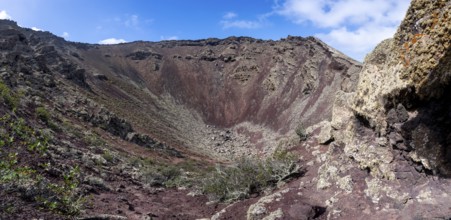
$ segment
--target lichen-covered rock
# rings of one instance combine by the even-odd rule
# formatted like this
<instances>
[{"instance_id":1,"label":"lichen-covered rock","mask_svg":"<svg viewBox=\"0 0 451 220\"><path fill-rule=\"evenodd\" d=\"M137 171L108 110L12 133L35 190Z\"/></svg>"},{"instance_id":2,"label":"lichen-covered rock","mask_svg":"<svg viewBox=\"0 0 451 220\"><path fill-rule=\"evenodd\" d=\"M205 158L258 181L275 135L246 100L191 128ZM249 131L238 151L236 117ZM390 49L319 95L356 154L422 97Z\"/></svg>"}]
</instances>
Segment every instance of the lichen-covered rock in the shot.
<instances>
[{"instance_id":1,"label":"lichen-covered rock","mask_svg":"<svg viewBox=\"0 0 451 220\"><path fill-rule=\"evenodd\" d=\"M451 21L451 1L447 0L433 1L413 0L406 16L393 39L389 39L382 42L365 58L365 62L359 77L357 88L351 99L349 106L359 125L349 125L337 135L336 139L345 145L345 153L359 162L362 168L369 168L373 175L390 179L394 178L393 168L390 164L393 159L392 147L406 151L415 150L417 156L414 160L422 163L425 169L444 175L451 175L450 166L447 161L446 149L447 121L449 117L445 114L439 113L448 111L448 102L444 93L449 90L449 85L451 77ZM343 114L347 109L336 102L336 109L332 121L332 126L341 127ZM365 130L365 126L375 131L366 130L366 134L361 135L357 134ZM375 137L368 137L372 132Z\"/></svg>"},{"instance_id":2,"label":"lichen-covered rock","mask_svg":"<svg viewBox=\"0 0 451 220\"><path fill-rule=\"evenodd\" d=\"M309 127L306 130L307 135L309 136L313 136L317 140L319 144L324 144L328 143L334 139L332 132L333 129L331 125L331 122L327 121L323 121L319 123Z\"/></svg>"},{"instance_id":3,"label":"lichen-covered rock","mask_svg":"<svg viewBox=\"0 0 451 220\"><path fill-rule=\"evenodd\" d=\"M385 109L390 108L396 103L403 102L408 109L413 104L412 96L425 100L434 97L440 97L443 93L443 87L450 83L451 75L451 21L451 2L447 0L432 1L422 0L413 0L406 16L393 39L386 40L379 44L372 53L367 56L360 77L357 89L352 106L356 112L369 120L372 126L384 133L387 127Z\"/></svg>"},{"instance_id":4,"label":"lichen-covered rock","mask_svg":"<svg viewBox=\"0 0 451 220\"><path fill-rule=\"evenodd\" d=\"M288 189L281 192L279 192L266 196L265 196L258 200L258 202L250 206L247 212L247 220L258 220L263 219L268 216L272 214L268 212L267 205L274 202L274 201L279 200L283 195L284 194L289 192L289 189Z\"/></svg>"},{"instance_id":5,"label":"lichen-covered rock","mask_svg":"<svg viewBox=\"0 0 451 220\"><path fill-rule=\"evenodd\" d=\"M383 98L395 91L400 91L407 88L407 82L401 78L402 69L404 68L402 64L398 63L394 65L389 61L390 57L390 53L394 50L393 40L385 40L377 46L373 52L367 56L362 70L360 74L358 86L352 101L351 106L356 113L369 120L371 126L384 131L386 128L384 102Z\"/></svg>"},{"instance_id":6,"label":"lichen-covered rock","mask_svg":"<svg viewBox=\"0 0 451 220\"><path fill-rule=\"evenodd\" d=\"M328 121L324 121L326 122L322 124L321 130L317 138L319 144L325 144L333 140L334 138L332 134L332 127L330 122Z\"/></svg>"},{"instance_id":7,"label":"lichen-covered rock","mask_svg":"<svg viewBox=\"0 0 451 220\"><path fill-rule=\"evenodd\" d=\"M339 94L335 100L331 125L334 129L335 144L343 146L342 156L354 161L360 169L365 170L368 174L364 181L363 194L378 211L371 211L367 208L362 208L364 214L378 213L391 218L432 218L436 216L447 219L451 214L449 210L441 211L441 207L449 206L449 202L442 199L451 194L448 186L451 173L449 147L451 142L450 127L451 117L449 113L451 109L449 94L451 90L451 1L447 0L431 1L413 0L405 18L393 39L384 40L365 58L365 62L359 77L359 81L355 92L346 94L351 98L344 98L344 93ZM331 153L326 162L319 168L317 187L324 191L333 189L335 181L340 189L347 190L349 185L356 179L354 175L338 177L338 165L345 160L336 161ZM330 216L337 216L334 212L343 214L343 209L338 209L346 199L341 196L333 196L328 203L331 208ZM357 194L359 182L352 187L353 195ZM343 173L352 171L347 167ZM432 180L429 175L435 176Z\"/></svg>"}]
</instances>

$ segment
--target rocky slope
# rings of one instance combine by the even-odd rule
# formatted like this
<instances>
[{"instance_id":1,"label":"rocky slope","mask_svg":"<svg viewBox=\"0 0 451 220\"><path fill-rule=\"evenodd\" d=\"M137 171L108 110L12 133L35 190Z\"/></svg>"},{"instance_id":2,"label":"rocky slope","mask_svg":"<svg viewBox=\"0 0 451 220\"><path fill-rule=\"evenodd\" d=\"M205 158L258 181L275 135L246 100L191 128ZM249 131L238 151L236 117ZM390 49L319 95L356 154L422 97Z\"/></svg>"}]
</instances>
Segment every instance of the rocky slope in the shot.
<instances>
[{"instance_id":1,"label":"rocky slope","mask_svg":"<svg viewBox=\"0 0 451 220\"><path fill-rule=\"evenodd\" d=\"M12 173L15 178L2 180L2 187L8 199L1 202L3 218L21 218L28 216L43 216L60 218L66 215L96 216L102 214L125 216L132 219L148 217L192 219L211 216L223 207L222 203L204 204L208 201L207 196L188 193L196 188L174 190L171 186L181 186L177 183L194 174L204 173L217 162L229 163L241 157L262 158L269 157L277 150L290 150L300 143L294 129L300 125L304 128L332 118L332 102L337 91L353 92L361 65L314 38L289 37L280 41L265 41L243 37L233 37L222 40L212 39L194 41L140 42L119 45L103 46L67 42L47 32L38 32L22 28L12 21L0 21L2 65L2 114L11 116L11 120L24 120L24 125L8 127L9 119L3 122L6 127L4 137L27 143L31 141L11 131L26 129L45 136L40 160L47 163L32 163L26 159L37 157L26 143L16 150L14 141L2 151L3 159L9 161L11 165L3 168L2 173ZM31 166L31 174L19 175L24 166ZM24 187L27 198L11 188ZM89 198L88 207L82 206L81 198ZM19 160L6 156L18 153ZM16 185L16 179L26 185ZM331 138L326 136L324 142Z\"/></svg>"},{"instance_id":2,"label":"rocky slope","mask_svg":"<svg viewBox=\"0 0 451 220\"><path fill-rule=\"evenodd\" d=\"M1 82L1 138L0 219L40 218L127 219L445 219L451 218L451 180L449 96L451 27L451 1L435 1L413 0L405 19L392 39L385 40L368 55L363 66L314 38L288 37L279 41L267 41L243 37L189 41L139 42L116 45L96 45L68 42L47 32L38 32L19 27L13 21L0 21ZM262 184L272 185L263 191L255 191L260 185L249 185L248 194L235 197L242 199L226 202L210 201L212 197L198 190L203 178L215 172L213 166L218 163L231 165L241 157L265 161L275 155L290 155L289 172ZM215 166L222 176L227 171ZM291 172L300 165L302 172ZM279 170L285 164L276 161Z\"/></svg>"},{"instance_id":3,"label":"rocky slope","mask_svg":"<svg viewBox=\"0 0 451 220\"><path fill-rule=\"evenodd\" d=\"M180 41L155 43L139 42L124 45L91 47L77 52L84 61L76 61L93 75L99 74L108 79L105 83L93 78L91 87L98 97L102 97L107 102L97 99L101 103L126 118L144 131L150 132L154 137L173 145L181 146L221 158L228 158L251 152L271 152L277 145L280 137L291 134L299 123L308 126L330 118L333 99L337 90L353 91L360 65L334 50L318 40L313 38L289 37L278 42L232 37L224 40L212 39L193 41Z\"/></svg>"}]
</instances>

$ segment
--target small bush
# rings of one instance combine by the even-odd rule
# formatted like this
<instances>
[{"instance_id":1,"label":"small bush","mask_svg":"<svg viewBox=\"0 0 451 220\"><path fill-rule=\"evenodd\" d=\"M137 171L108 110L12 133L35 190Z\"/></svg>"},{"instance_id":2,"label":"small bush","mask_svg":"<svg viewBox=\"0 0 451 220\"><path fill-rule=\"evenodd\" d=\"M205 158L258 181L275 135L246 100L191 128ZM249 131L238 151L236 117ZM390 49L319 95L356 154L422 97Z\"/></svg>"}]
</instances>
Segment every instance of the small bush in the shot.
<instances>
[{"instance_id":1,"label":"small bush","mask_svg":"<svg viewBox=\"0 0 451 220\"><path fill-rule=\"evenodd\" d=\"M222 201L230 201L247 198L252 194L259 194L266 189L273 187L279 182L287 179L294 174L300 174L300 168L297 164L297 161L293 155L287 152L276 152L273 156L264 161L242 158L237 161L235 166L225 167L221 166L217 166L215 171L211 173L202 181L202 190L205 194L209 195L211 199Z\"/></svg>"},{"instance_id":2,"label":"small bush","mask_svg":"<svg viewBox=\"0 0 451 220\"><path fill-rule=\"evenodd\" d=\"M48 112L46 108L42 107L37 107L35 110L37 117L41 120L47 124L50 120L50 116L51 117L49 112Z\"/></svg>"},{"instance_id":3,"label":"small bush","mask_svg":"<svg viewBox=\"0 0 451 220\"><path fill-rule=\"evenodd\" d=\"M149 158L141 159L135 158L130 161L131 165L135 167L140 169L141 177L142 181L152 186L159 187L191 187L198 184L200 179L204 177L206 173L211 171L210 167L205 168L206 165L193 160L188 160L181 162L177 164L172 164L165 162L161 162L155 161Z\"/></svg>"},{"instance_id":4,"label":"small bush","mask_svg":"<svg viewBox=\"0 0 451 220\"><path fill-rule=\"evenodd\" d=\"M308 135L303 125L298 125L295 130L296 134L299 136L300 140L300 141L304 141L307 140L308 136Z\"/></svg>"},{"instance_id":5,"label":"small bush","mask_svg":"<svg viewBox=\"0 0 451 220\"><path fill-rule=\"evenodd\" d=\"M42 107L37 107L35 110L37 117L42 121L51 129L58 132L61 132L62 130L60 127L51 120L51 116L49 112L46 108Z\"/></svg>"},{"instance_id":6,"label":"small bush","mask_svg":"<svg viewBox=\"0 0 451 220\"><path fill-rule=\"evenodd\" d=\"M89 132L86 132L83 137L83 141L84 140L86 144L94 146L104 146L106 143L98 134Z\"/></svg>"},{"instance_id":7,"label":"small bush","mask_svg":"<svg viewBox=\"0 0 451 220\"><path fill-rule=\"evenodd\" d=\"M160 165L155 165L145 168L145 169L142 176L143 181L151 185L152 186L162 186L171 187L176 186L177 178L179 178L182 173L180 169L178 167L170 165L166 166Z\"/></svg>"},{"instance_id":8,"label":"small bush","mask_svg":"<svg viewBox=\"0 0 451 220\"><path fill-rule=\"evenodd\" d=\"M115 161L115 158L113 154L108 150L104 150L104 151L102 155L102 156L107 162L112 163Z\"/></svg>"},{"instance_id":9,"label":"small bush","mask_svg":"<svg viewBox=\"0 0 451 220\"><path fill-rule=\"evenodd\" d=\"M18 107L20 100L20 96L15 93L5 84L1 81L0 82L0 96L3 100L5 104L6 103L10 109L14 110Z\"/></svg>"}]
</instances>

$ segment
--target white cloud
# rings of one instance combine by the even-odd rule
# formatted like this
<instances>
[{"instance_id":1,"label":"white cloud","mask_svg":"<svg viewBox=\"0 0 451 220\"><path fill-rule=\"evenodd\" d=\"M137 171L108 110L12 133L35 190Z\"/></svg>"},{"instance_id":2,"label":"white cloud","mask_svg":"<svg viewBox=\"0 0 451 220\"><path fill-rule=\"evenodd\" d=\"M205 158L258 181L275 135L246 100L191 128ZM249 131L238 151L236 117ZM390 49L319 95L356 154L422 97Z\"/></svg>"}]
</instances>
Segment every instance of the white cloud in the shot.
<instances>
[{"instance_id":1,"label":"white cloud","mask_svg":"<svg viewBox=\"0 0 451 220\"><path fill-rule=\"evenodd\" d=\"M160 36L160 39L163 40L177 40L180 38L177 36L169 36L171 37Z\"/></svg>"},{"instance_id":2,"label":"white cloud","mask_svg":"<svg viewBox=\"0 0 451 220\"><path fill-rule=\"evenodd\" d=\"M136 28L138 27L140 22L139 19L138 15L130 15L132 16L128 16L125 21L124 24L127 27L131 27Z\"/></svg>"},{"instance_id":3,"label":"white cloud","mask_svg":"<svg viewBox=\"0 0 451 220\"><path fill-rule=\"evenodd\" d=\"M0 19L5 19L10 20L13 18L8 14L7 13L5 10L1 10L3 11L0 11Z\"/></svg>"},{"instance_id":4,"label":"white cloud","mask_svg":"<svg viewBox=\"0 0 451 220\"><path fill-rule=\"evenodd\" d=\"M220 25L221 23L223 29L235 28L246 29L256 29L262 27L262 23L264 19L267 19L264 17L260 17L257 22L257 19L256 21L246 20L234 19L238 17L238 14L237 14L233 12L228 12L222 17L222 20L220 21Z\"/></svg>"},{"instance_id":5,"label":"white cloud","mask_svg":"<svg viewBox=\"0 0 451 220\"><path fill-rule=\"evenodd\" d=\"M286 16L296 23L311 22L320 27L338 27L342 25L360 25L369 22L373 22L383 24L397 24L402 18L411 0L317 0L313 1L309 0L286 0L278 11L279 14Z\"/></svg>"},{"instance_id":6,"label":"white cloud","mask_svg":"<svg viewBox=\"0 0 451 220\"><path fill-rule=\"evenodd\" d=\"M363 57L381 41L387 38L392 37L403 18L411 0L306 0L285 0L280 5L277 1L276 13L286 17L295 23L300 24L310 24L320 29L316 35L327 43L339 50L359 60L363 60Z\"/></svg>"},{"instance_id":7,"label":"white cloud","mask_svg":"<svg viewBox=\"0 0 451 220\"><path fill-rule=\"evenodd\" d=\"M254 29L262 27L260 23L255 21L239 20L230 21L228 20L222 20L221 23L224 29L233 28L250 29Z\"/></svg>"},{"instance_id":8,"label":"white cloud","mask_svg":"<svg viewBox=\"0 0 451 220\"><path fill-rule=\"evenodd\" d=\"M365 55L373 49L379 43L383 40L392 37L396 30L396 27L386 27L366 25L359 28L355 30L350 31L345 27L334 29L327 33L320 33L315 35L324 41L328 44L339 50L349 56L362 62L365 56Z\"/></svg>"},{"instance_id":9,"label":"white cloud","mask_svg":"<svg viewBox=\"0 0 451 220\"><path fill-rule=\"evenodd\" d=\"M60 36L66 39L69 38L70 34L67 32L62 32L64 33Z\"/></svg>"},{"instance_id":10,"label":"white cloud","mask_svg":"<svg viewBox=\"0 0 451 220\"><path fill-rule=\"evenodd\" d=\"M34 31L44 31L42 29L35 27L30 28Z\"/></svg>"},{"instance_id":11,"label":"white cloud","mask_svg":"<svg viewBox=\"0 0 451 220\"><path fill-rule=\"evenodd\" d=\"M114 44L124 43L128 42L123 39L109 38L107 39L105 39L98 42L100 44Z\"/></svg>"},{"instance_id":12,"label":"white cloud","mask_svg":"<svg viewBox=\"0 0 451 220\"><path fill-rule=\"evenodd\" d=\"M237 14L233 12L227 12L223 17L223 19L231 19L237 17Z\"/></svg>"}]
</instances>

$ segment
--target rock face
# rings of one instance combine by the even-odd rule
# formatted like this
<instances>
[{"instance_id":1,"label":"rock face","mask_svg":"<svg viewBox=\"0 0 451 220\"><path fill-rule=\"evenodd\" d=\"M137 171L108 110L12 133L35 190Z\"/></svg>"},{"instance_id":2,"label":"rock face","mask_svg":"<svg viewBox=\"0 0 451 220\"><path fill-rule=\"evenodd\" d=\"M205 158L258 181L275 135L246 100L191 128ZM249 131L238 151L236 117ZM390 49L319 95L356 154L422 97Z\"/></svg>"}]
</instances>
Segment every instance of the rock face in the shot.
<instances>
[{"instance_id":1,"label":"rock face","mask_svg":"<svg viewBox=\"0 0 451 220\"><path fill-rule=\"evenodd\" d=\"M427 1L413 1L405 19L393 39L384 41L370 54L366 58L365 62L351 107L356 114L362 117L383 136L388 136L392 145L399 149L415 152L416 161L423 164L428 170L448 176L450 171L448 147L449 143L447 139L449 132L448 125L449 117L446 113L449 109L448 98L450 73L451 27L449 20L451 13L451 3L447 1L436 1L432 3Z\"/></svg>"},{"instance_id":2,"label":"rock face","mask_svg":"<svg viewBox=\"0 0 451 220\"><path fill-rule=\"evenodd\" d=\"M350 188L353 195L363 193L364 197L372 201L366 205L382 207L378 210L370 211L364 208L362 215L377 213L378 218L396 218L407 219L436 217L445 219L451 217L451 211L441 209L450 204L443 200L451 194L449 187L442 188L437 186L450 184L449 178L451 173L449 140L450 118L449 89L451 38L451 24L449 20L451 9L451 1L431 1L413 0L404 20L393 38L383 41L366 57L355 92L341 95L350 98L346 100L337 96L334 106L332 124L336 147L330 147L326 161L318 171L318 188L326 189L335 185L339 188L342 184L338 181L355 168L354 162L359 169L367 171L369 175L364 178L363 189L359 189L359 178L351 174ZM353 215L351 210L347 214L343 210L347 201L345 196L333 196L329 208L330 214L336 218ZM336 156L337 146L343 146L341 156ZM346 120L351 123L342 123Z\"/></svg>"},{"instance_id":3,"label":"rock face","mask_svg":"<svg viewBox=\"0 0 451 220\"><path fill-rule=\"evenodd\" d=\"M425 101L442 97L445 93L450 77L449 65L450 57L450 43L451 25L449 21L451 14L449 1L436 1L432 3L427 1L413 1L406 16L394 38L380 43L374 51L366 57L364 67L361 73L357 91L352 106L357 113L369 119L376 126L383 130L388 126L384 124L386 112L392 108L396 108L395 103L402 103L408 108L413 108L421 100Z\"/></svg>"}]
</instances>

